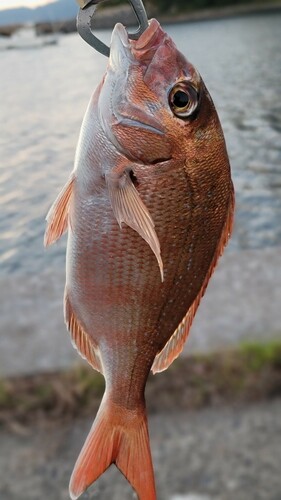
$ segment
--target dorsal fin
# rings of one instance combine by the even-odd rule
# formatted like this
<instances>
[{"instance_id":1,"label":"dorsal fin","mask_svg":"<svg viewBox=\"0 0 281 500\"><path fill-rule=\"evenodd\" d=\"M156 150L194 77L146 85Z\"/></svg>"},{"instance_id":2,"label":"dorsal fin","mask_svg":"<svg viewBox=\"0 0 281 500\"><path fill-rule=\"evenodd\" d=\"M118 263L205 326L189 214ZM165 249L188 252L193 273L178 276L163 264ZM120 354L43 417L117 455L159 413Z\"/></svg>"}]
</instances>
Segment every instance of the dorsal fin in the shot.
<instances>
[{"instance_id":1,"label":"dorsal fin","mask_svg":"<svg viewBox=\"0 0 281 500\"><path fill-rule=\"evenodd\" d=\"M94 340L87 334L80 324L74 312L68 296L67 291L65 291L65 300L64 304L65 310L65 321L68 329L71 335L73 345L78 351L83 358L87 360L90 365L96 370L102 373L102 366L99 354L99 350L97 346L95 346Z\"/></svg>"},{"instance_id":2,"label":"dorsal fin","mask_svg":"<svg viewBox=\"0 0 281 500\"><path fill-rule=\"evenodd\" d=\"M227 217L218 246L202 286L197 296L188 311L186 315L181 322L160 353L157 354L152 365L152 372L155 373L166 370L174 360L178 357L182 350L185 342L189 333L190 328L201 299L205 292L207 285L219 258L222 255L224 248L227 243L232 232L233 225L234 205L234 193L232 189Z\"/></svg>"},{"instance_id":3,"label":"dorsal fin","mask_svg":"<svg viewBox=\"0 0 281 500\"><path fill-rule=\"evenodd\" d=\"M59 239L62 235L67 229L68 225L68 220L69 208L73 189L73 185L75 178L73 173L68 181L59 194L49 211L46 218L47 222L47 227L45 232L44 243L46 247L52 244Z\"/></svg>"}]
</instances>

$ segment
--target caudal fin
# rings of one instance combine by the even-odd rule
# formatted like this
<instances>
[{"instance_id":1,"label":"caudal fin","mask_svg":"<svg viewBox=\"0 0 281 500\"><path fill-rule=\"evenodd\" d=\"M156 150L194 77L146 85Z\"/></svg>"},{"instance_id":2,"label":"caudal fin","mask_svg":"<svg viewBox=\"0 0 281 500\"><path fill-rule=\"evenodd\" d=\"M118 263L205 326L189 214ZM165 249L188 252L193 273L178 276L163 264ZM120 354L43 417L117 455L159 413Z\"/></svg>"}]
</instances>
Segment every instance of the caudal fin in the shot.
<instances>
[{"instance_id":1,"label":"caudal fin","mask_svg":"<svg viewBox=\"0 0 281 500\"><path fill-rule=\"evenodd\" d=\"M140 500L156 500L154 477L150 448L146 414L144 406L137 410L129 410L113 403L105 398L102 403L96 418L75 465L70 482L70 496L72 500L76 500L112 463L116 465L134 488Z\"/></svg>"}]
</instances>

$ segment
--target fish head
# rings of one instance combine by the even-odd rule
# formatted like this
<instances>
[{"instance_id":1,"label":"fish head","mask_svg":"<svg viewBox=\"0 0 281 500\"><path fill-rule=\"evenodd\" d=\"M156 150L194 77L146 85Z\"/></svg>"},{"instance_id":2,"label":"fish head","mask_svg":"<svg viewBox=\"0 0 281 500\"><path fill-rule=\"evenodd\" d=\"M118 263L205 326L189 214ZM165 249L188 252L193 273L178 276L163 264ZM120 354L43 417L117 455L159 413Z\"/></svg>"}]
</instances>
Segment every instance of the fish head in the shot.
<instances>
[{"instance_id":1,"label":"fish head","mask_svg":"<svg viewBox=\"0 0 281 500\"><path fill-rule=\"evenodd\" d=\"M204 146L205 130L210 135L210 125L214 130L214 136L220 129L218 119L210 96L197 70L178 50L171 38L161 27L157 20L152 19L148 27L138 40L130 40L127 32L123 25L119 23L115 26L112 36L110 58L99 100L99 114L103 130L109 139L119 151L131 159L140 161L146 164L153 164L173 158L184 159L188 156L196 156L195 143L199 147Z\"/></svg>"}]
</instances>

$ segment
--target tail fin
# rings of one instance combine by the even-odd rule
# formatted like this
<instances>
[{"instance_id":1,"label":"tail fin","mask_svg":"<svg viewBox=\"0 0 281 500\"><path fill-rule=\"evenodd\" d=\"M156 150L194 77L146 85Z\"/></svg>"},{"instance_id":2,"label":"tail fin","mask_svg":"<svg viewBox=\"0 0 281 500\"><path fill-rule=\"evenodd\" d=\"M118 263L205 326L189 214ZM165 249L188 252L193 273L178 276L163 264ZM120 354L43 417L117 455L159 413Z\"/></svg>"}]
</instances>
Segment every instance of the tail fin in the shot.
<instances>
[{"instance_id":1,"label":"tail fin","mask_svg":"<svg viewBox=\"0 0 281 500\"><path fill-rule=\"evenodd\" d=\"M129 410L113 403L105 397L102 403L96 418L79 456L73 471L70 482L70 496L72 500L76 500L112 463L116 465L134 488L140 500L156 500L154 477L150 448L145 406L137 410Z\"/></svg>"}]
</instances>

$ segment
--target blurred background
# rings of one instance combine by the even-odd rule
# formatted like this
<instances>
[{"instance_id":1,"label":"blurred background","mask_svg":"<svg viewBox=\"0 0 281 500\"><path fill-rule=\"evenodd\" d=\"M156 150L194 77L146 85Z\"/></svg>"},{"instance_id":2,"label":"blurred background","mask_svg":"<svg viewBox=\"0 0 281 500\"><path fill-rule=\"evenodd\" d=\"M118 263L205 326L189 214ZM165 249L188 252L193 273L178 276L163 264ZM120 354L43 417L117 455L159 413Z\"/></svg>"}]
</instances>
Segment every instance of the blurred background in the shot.
<instances>
[{"instance_id":1,"label":"blurred background","mask_svg":"<svg viewBox=\"0 0 281 500\"><path fill-rule=\"evenodd\" d=\"M234 234L202 301L183 354L169 371L151 378L147 391L152 448L159 500L281 500L280 464L281 388L281 121L281 1L179 0L153 0L145 3L149 14L162 22L178 47L200 72L215 102L225 134L236 193L236 213ZM107 60L82 41L75 31L76 2L72 0L0 0L0 203L0 377L0 500L36 499L65 500L71 471L94 416L103 391L102 380L88 369L72 346L64 325L62 310L66 238L46 251L43 246L46 213L71 172L81 122L90 97L106 69ZM108 43L114 23L118 21L130 26L135 22L130 7L123 1L110 1L102 6L95 21L99 36ZM133 498L132 491L119 472L111 468L84 497L117 500Z\"/></svg>"}]
</instances>

